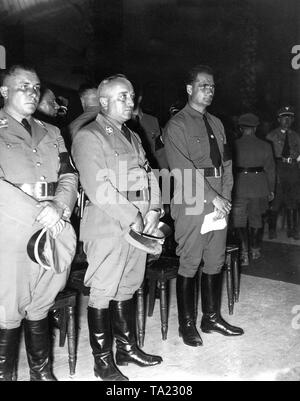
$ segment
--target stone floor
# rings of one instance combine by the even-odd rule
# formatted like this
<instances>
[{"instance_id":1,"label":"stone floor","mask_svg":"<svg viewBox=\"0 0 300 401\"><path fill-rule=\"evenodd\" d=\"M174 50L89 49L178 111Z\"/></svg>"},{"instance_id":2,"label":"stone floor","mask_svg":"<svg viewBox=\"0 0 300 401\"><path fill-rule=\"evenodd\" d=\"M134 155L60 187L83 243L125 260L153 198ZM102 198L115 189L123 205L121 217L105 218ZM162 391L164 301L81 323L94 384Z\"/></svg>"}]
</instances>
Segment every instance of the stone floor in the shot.
<instances>
[{"instance_id":1,"label":"stone floor","mask_svg":"<svg viewBox=\"0 0 300 401\"><path fill-rule=\"evenodd\" d=\"M223 305L222 309L223 317L231 323L239 325L244 328L245 332L244 336L233 338L224 337L218 334L202 334L204 346L196 348L186 346L178 336L175 283L173 279L170 288L170 304L168 337L166 341L161 340L159 310L158 299L156 303L153 317L147 317L146 326L146 334L144 351L161 355L164 361L161 365L149 368L141 368L134 366L122 367L122 372L134 381L233 381L300 381L300 285L242 274L241 279L241 293L239 303L235 303L234 314L229 317L226 301L225 291L223 291ZM67 345L61 349L58 345L58 332L54 346L54 372L59 381L92 381L96 380L93 374L93 361L88 340L88 333L86 319L87 297L80 297L80 306L76 375L69 377ZM20 355L18 380L28 380L28 370L23 340Z\"/></svg>"}]
</instances>

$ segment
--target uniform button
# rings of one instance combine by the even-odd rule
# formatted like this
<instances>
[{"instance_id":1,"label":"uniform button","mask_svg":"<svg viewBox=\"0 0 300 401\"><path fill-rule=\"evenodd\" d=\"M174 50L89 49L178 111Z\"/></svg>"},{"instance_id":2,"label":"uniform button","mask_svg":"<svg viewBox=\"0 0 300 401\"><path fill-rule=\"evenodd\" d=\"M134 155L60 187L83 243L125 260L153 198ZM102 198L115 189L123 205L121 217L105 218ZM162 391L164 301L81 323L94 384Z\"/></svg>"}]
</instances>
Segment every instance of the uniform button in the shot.
<instances>
[{"instance_id":1,"label":"uniform button","mask_svg":"<svg viewBox=\"0 0 300 401\"><path fill-rule=\"evenodd\" d=\"M37 153L37 149L33 149L33 153Z\"/></svg>"},{"instance_id":2,"label":"uniform button","mask_svg":"<svg viewBox=\"0 0 300 401\"><path fill-rule=\"evenodd\" d=\"M115 156L119 156L119 153L117 152L115 152Z\"/></svg>"},{"instance_id":3,"label":"uniform button","mask_svg":"<svg viewBox=\"0 0 300 401\"><path fill-rule=\"evenodd\" d=\"M39 163L38 161L36 164L37 167L40 167L41 165L40 161Z\"/></svg>"},{"instance_id":4,"label":"uniform button","mask_svg":"<svg viewBox=\"0 0 300 401\"><path fill-rule=\"evenodd\" d=\"M10 144L7 144L7 145L8 150L11 146Z\"/></svg>"},{"instance_id":5,"label":"uniform button","mask_svg":"<svg viewBox=\"0 0 300 401\"><path fill-rule=\"evenodd\" d=\"M57 148L59 146L56 144L54 144L54 147Z\"/></svg>"},{"instance_id":6,"label":"uniform button","mask_svg":"<svg viewBox=\"0 0 300 401\"><path fill-rule=\"evenodd\" d=\"M44 181L46 178L45 176L42 176L41 175L40 180Z\"/></svg>"},{"instance_id":7,"label":"uniform button","mask_svg":"<svg viewBox=\"0 0 300 401\"><path fill-rule=\"evenodd\" d=\"M200 143L200 139L197 139L197 142Z\"/></svg>"}]
</instances>

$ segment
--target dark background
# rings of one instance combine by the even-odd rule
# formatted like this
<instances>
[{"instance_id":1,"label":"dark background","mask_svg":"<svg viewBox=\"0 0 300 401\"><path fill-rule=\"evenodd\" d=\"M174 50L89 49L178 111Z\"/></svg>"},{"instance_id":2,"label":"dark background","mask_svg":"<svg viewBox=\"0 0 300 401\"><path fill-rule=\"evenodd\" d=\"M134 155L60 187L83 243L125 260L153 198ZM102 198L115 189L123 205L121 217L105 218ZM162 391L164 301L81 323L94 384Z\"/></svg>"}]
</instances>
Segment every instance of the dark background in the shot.
<instances>
[{"instance_id":1,"label":"dark background","mask_svg":"<svg viewBox=\"0 0 300 401\"><path fill-rule=\"evenodd\" d=\"M267 130L276 123L276 110L286 102L300 111L300 70L294 70L291 65L292 55L291 50L294 45L300 44L300 0L59 0L0 0L0 43L7 48L7 65L18 62L32 63L36 68L41 79L52 85L57 95L63 95L70 99L69 120L81 111L76 91L81 83L87 80L98 82L105 76L118 72L124 73L139 86L143 88L145 109L158 116L162 125L167 121L170 104L186 101L183 80L186 69L198 63L206 63L214 67L217 87L215 98L210 110L221 118L225 126L229 126L233 116L250 111L256 112L262 120L261 131Z\"/></svg>"}]
</instances>

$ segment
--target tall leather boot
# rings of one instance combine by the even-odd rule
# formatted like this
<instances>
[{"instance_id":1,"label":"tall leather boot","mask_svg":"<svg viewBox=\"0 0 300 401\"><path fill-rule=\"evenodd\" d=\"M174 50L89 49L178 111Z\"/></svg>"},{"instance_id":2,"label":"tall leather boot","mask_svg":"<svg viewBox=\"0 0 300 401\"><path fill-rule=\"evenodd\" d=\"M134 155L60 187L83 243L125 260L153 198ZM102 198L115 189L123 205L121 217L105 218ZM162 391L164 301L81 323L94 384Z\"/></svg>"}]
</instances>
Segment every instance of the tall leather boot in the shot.
<instances>
[{"instance_id":1,"label":"tall leather boot","mask_svg":"<svg viewBox=\"0 0 300 401\"><path fill-rule=\"evenodd\" d=\"M239 227L236 229L239 238L241 247L240 256L240 262L241 266L248 266L249 264L249 255L248 236L248 231L247 227Z\"/></svg>"},{"instance_id":2,"label":"tall leather boot","mask_svg":"<svg viewBox=\"0 0 300 401\"><path fill-rule=\"evenodd\" d=\"M288 238L292 238L293 236L293 209L287 208L286 211L287 230L287 236Z\"/></svg>"},{"instance_id":3,"label":"tall leather boot","mask_svg":"<svg viewBox=\"0 0 300 401\"><path fill-rule=\"evenodd\" d=\"M16 364L17 354L19 347L20 331L20 327L12 329L0 329L0 381L15 381L16 379L14 372L15 366Z\"/></svg>"},{"instance_id":4,"label":"tall leather boot","mask_svg":"<svg viewBox=\"0 0 300 401\"><path fill-rule=\"evenodd\" d=\"M300 239L298 225L298 211L297 209L293 209L292 212L292 236L295 240L299 240Z\"/></svg>"},{"instance_id":5,"label":"tall leather boot","mask_svg":"<svg viewBox=\"0 0 300 401\"><path fill-rule=\"evenodd\" d=\"M196 325L196 296L196 278L189 278L178 275L176 283L177 303L178 310L179 330L179 336L182 337L183 341L186 345L195 347L200 346L203 344L202 340L197 330Z\"/></svg>"},{"instance_id":6,"label":"tall leather boot","mask_svg":"<svg viewBox=\"0 0 300 401\"><path fill-rule=\"evenodd\" d=\"M251 252L251 256L253 260L259 259L261 256L261 228L255 228L251 227L250 230L250 242Z\"/></svg>"},{"instance_id":7,"label":"tall leather boot","mask_svg":"<svg viewBox=\"0 0 300 401\"><path fill-rule=\"evenodd\" d=\"M108 308L104 309L99 309L88 307L88 311L87 315L88 319L89 333L90 343L95 361L94 368L95 377L99 377L104 381L128 381L128 378L122 374L116 365L113 357L112 348L113 343L111 327L110 313Z\"/></svg>"},{"instance_id":8,"label":"tall leather boot","mask_svg":"<svg viewBox=\"0 0 300 401\"><path fill-rule=\"evenodd\" d=\"M222 284L222 273L211 275L205 274L207 273L202 273L201 284L201 293L202 307L203 315L201 323L201 330L206 333L217 332L223 335L228 336L238 336L244 334L243 329L231 325L226 322L222 317L220 311L221 292Z\"/></svg>"},{"instance_id":9,"label":"tall leather boot","mask_svg":"<svg viewBox=\"0 0 300 401\"><path fill-rule=\"evenodd\" d=\"M37 321L24 320L24 326L25 342L28 362L30 370L30 381L57 381L57 380L52 373L51 369L50 354L49 328L48 325L48 317L41 320Z\"/></svg>"},{"instance_id":10,"label":"tall leather boot","mask_svg":"<svg viewBox=\"0 0 300 401\"><path fill-rule=\"evenodd\" d=\"M159 356L147 354L141 350L137 346L135 334L136 332L136 326L135 303L133 299L123 301L110 301L110 309L112 313L112 325L114 337L116 338L116 363L121 366L128 365L128 363L133 363L141 367L153 366L161 363L163 359Z\"/></svg>"},{"instance_id":11,"label":"tall leather boot","mask_svg":"<svg viewBox=\"0 0 300 401\"><path fill-rule=\"evenodd\" d=\"M269 234L269 239L273 239L277 238L277 212L272 210L270 210L268 214L270 216L268 216Z\"/></svg>"}]
</instances>

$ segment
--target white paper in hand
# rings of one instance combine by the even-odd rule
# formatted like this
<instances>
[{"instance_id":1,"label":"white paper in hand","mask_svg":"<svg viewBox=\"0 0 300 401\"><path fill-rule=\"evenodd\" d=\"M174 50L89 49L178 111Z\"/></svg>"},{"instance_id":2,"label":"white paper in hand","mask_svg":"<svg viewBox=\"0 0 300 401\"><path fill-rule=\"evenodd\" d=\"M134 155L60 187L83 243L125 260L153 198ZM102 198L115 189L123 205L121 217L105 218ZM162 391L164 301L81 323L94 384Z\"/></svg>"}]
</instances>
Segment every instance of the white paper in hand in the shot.
<instances>
[{"instance_id":1,"label":"white paper in hand","mask_svg":"<svg viewBox=\"0 0 300 401\"><path fill-rule=\"evenodd\" d=\"M215 211L206 215L205 215L203 223L201 227L200 233L203 234L204 234L211 231L220 230L225 228L227 224L225 217L224 217L220 219L216 219L216 213Z\"/></svg>"}]
</instances>

